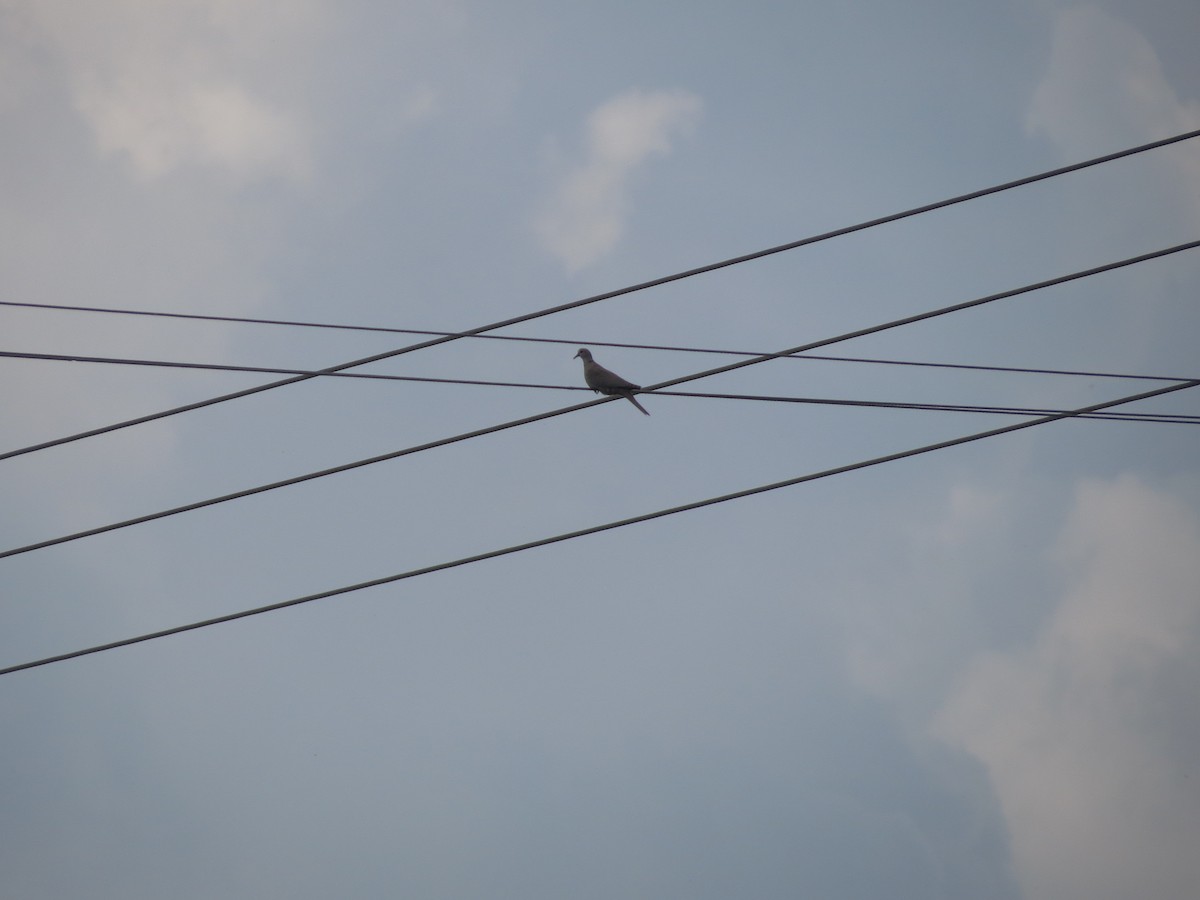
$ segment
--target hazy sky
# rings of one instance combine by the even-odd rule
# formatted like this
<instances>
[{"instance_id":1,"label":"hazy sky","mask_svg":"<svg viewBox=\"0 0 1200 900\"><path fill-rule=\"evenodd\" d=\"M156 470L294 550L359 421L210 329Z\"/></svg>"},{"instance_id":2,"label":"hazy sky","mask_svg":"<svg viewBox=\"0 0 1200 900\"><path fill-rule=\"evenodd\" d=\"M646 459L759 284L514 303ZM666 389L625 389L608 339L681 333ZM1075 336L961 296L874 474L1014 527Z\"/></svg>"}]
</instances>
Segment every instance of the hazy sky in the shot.
<instances>
[{"instance_id":1,"label":"hazy sky","mask_svg":"<svg viewBox=\"0 0 1200 900\"><path fill-rule=\"evenodd\" d=\"M1063 421L572 541L0 677L0 887L5 897L526 898L1192 898L1200 870L1200 431L1193 424ZM663 4L329 0L0 0L0 300L451 331L471 329L1200 127L1200 7L1192 0ZM331 589L999 427L1016 416L647 396L648 419L622 400L227 503L0 560L0 667ZM631 381L652 385L727 363L730 356L595 346L601 341L773 352L1200 238L1200 141L1190 141L1005 193L537 320L501 333L565 339L564 344L465 339L365 367L386 374L582 386L577 346ZM588 401L577 391L323 378L0 461L0 551ZM829 347L829 355L1200 378L1197 249ZM0 307L0 350L314 369L400 348L417 336ZM684 391L1068 409L1134 394L1165 382L782 360L687 384ZM1 453L272 380L255 374L2 359ZM1200 393L1182 391L1126 410L1199 414Z\"/></svg>"}]
</instances>

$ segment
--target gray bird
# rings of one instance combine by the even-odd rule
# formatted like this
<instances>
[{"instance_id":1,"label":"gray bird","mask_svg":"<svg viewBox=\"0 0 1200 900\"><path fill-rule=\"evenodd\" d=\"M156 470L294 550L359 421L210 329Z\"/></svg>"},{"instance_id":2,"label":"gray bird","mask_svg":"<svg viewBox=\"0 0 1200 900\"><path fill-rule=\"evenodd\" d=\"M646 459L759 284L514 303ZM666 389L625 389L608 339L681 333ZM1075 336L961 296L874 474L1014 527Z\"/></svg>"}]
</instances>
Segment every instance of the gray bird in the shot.
<instances>
[{"instance_id":1,"label":"gray bird","mask_svg":"<svg viewBox=\"0 0 1200 900\"><path fill-rule=\"evenodd\" d=\"M595 392L607 395L618 395L626 398L645 415L650 415L633 396L635 392L640 391L641 387L626 380L600 365L593 360L591 352L587 349L582 348L575 354L575 358L582 358L586 384Z\"/></svg>"}]
</instances>

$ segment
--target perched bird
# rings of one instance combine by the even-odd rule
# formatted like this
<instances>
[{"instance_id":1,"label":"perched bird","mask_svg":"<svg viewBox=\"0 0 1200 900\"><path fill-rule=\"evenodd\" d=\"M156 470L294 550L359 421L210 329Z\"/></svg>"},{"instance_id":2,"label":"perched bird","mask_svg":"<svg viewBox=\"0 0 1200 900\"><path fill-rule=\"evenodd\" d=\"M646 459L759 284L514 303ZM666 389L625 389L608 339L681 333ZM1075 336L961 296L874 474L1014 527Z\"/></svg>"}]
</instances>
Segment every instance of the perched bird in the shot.
<instances>
[{"instance_id":1,"label":"perched bird","mask_svg":"<svg viewBox=\"0 0 1200 900\"><path fill-rule=\"evenodd\" d=\"M624 379L595 362L590 351L585 348L580 348L574 358L582 358L586 384L595 392L607 395L618 395L626 398L645 415L650 415L632 395L642 388Z\"/></svg>"}]
</instances>

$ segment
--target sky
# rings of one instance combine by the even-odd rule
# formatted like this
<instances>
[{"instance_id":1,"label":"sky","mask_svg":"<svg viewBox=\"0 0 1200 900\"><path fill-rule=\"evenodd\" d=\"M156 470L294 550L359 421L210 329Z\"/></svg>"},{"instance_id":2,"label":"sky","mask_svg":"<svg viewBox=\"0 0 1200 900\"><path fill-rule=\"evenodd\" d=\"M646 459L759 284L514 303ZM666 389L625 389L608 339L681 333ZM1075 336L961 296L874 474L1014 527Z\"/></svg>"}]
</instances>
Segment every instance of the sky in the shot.
<instances>
[{"instance_id":1,"label":"sky","mask_svg":"<svg viewBox=\"0 0 1200 900\"><path fill-rule=\"evenodd\" d=\"M1200 881L1200 707L1200 432L1192 424L1064 420L538 548L0 677L0 875L6 897L523 898L1189 898ZM445 331L477 328L1200 128L1200 7L1189 0L684 4L270 0L0 0L0 301ZM496 332L565 343L461 339L362 367L377 374L557 385L556 390L323 377L0 460L0 548L11 549L586 402L578 346L630 381L655 385L730 362L700 348L774 352L1200 239L1200 143L1192 140L919 216L547 316ZM318 593L1022 422L1022 417L649 395L646 418L621 399L327 477L0 559L0 668ZM1089 377L782 359L685 384L682 391L1075 410L1168 384L1115 375L1198 378L1200 252L1193 249L823 348L824 355L1112 373ZM1 351L314 370L406 347L418 336L0 306ZM0 360L2 453L275 380L270 375L11 358ZM1194 389L1122 407L1145 413L1200 414ZM598 342L683 347L687 352L600 346Z\"/></svg>"}]
</instances>

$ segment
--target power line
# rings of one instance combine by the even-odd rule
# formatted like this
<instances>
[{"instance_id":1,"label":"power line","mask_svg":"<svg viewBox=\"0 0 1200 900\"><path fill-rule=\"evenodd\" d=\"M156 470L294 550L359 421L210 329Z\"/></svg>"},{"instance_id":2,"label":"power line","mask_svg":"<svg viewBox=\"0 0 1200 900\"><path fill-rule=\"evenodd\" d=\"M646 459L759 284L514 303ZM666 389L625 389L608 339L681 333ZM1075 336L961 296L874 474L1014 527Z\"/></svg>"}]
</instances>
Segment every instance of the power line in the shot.
<instances>
[{"instance_id":1,"label":"power line","mask_svg":"<svg viewBox=\"0 0 1200 900\"><path fill-rule=\"evenodd\" d=\"M881 325L869 327L828 339L807 344L776 354L771 354L733 363L697 374L648 386L646 390L652 391L677 384L746 367L771 359L803 353L809 350L919 322L1019 295L1035 291L1180 252L1200 247L1200 240L1196 240L1057 277L930 311L898 319Z\"/></svg>"},{"instance_id":2,"label":"power line","mask_svg":"<svg viewBox=\"0 0 1200 900\"><path fill-rule=\"evenodd\" d=\"M317 377L420 381L420 378L353 372L329 372L320 370L221 364L191 363L175 361L11 351L0 351L0 358L167 367L269 374L307 375ZM1094 371L905 360L878 358L804 354L777 356L781 360L818 361L956 370L1174 382L1188 380L1187 376L1171 376ZM678 346L495 335L472 335L476 338L513 341L524 341L574 346L589 346L735 356L747 358L775 355L765 352ZM425 332L433 334L453 334L449 332ZM464 381L460 383L485 383Z\"/></svg>"},{"instance_id":3,"label":"power line","mask_svg":"<svg viewBox=\"0 0 1200 900\"><path fill-rule=\"evenodd\" d=\"M475 563L690 511L935 451L1063 419L1082 415L1200 385L1200 380L1193 380L1032 420L972 434L784 480L607 523L432 565L255 608L240 611L11 666L0 669L0 675L7 674L182 633L332 597Z\"/></svg>"},{"instance_id":4,"label":"power line","mask_svg":"<svg viewBox=\"0 0 1200 900\"><path fill-rule=\"evenodd\" d=\"M676 280L722 267L736 264L871 227L1051 178L1200 136L1199 129L1174 136L977 191L841 229L717 263L666 278ZM371 326L292 320L79 305L38 303L25 301L0 301L0 306L53 310L170 318L213 322L359 331L442 337L471 337L507 340L551 340L547 339L488 335L478 331L452 332L381 326ZM634 347L645 345L608 344L592 341L597 346ZM551 341L570 344L574 341ZM637 285L626 292L640 289Z\"/></svg>"},{"instance_id":5,"label":"power line","mask_svg":"<svg viewBox=\"0 0 1200 900\"><path fill-rule=\"evenodd\" d=\"M362 467L547 419L621 398L608 396L578 404L540 413L395 451L211 498L0 552L0 559L231 501ZM651 392L790 355L945 315L1153 259L1199 246L1200 240L1110 263L918 314L791 348L776 354L768 354L647 386L643 392Z\"/></svg>"},{"instance_id":6,"label":"power line","mask_svg":"<svg viewBox=\"0 0 1200 900\"><path fill-rule=\"evenodd\" d=\"M1062 412L1056 409L970 404L945 404L897 401L880 401L765 395L660 390L654 392L656 396L823 405L835 405L927 411L936 411L1038 416ZM0 351L0 358L10 358L46 361L175 368L191 370L244 372L274 374L321 374L306 370L205 363ZM329 377L351 378L416 383L571 391L591 391L587 386L486 380L342 372L329 373ZM1200 415L1156 413L1098 413L1077 418L1152 423L1200 424ZM1146 378L1165 381L1183 381L1188 379L1151 376L1125 376L1109 373L1112 378Z\"/></svg>"},{"instance_id":7,"label":"power line","mask_svg":"<svg viewBox=\"0 0 1200 900\"><path fill-rule=\"evenodd\" d=\"M887 401L743 394L667 391L655 391L654 396L674 396L688 398L781 403L885 409L1036 417L1050 415L1069 415L1078 419L1117 421L1151 424L1173 424L1200 425L1200 415L1185 414L1105 412L1073 414L1069 410L970 404L947 404L901 401Z\"/></svg>"},{"instance_id":8,"label":"power line","mask_svg":"<svg viewBox=\"0 0 1200 900\"><path fill-rule=\"evenodd\" d=\"M1013 291L996 294L963 304L899 320L884 327L889 328L918 321L934 316L1076 279L1172 254L1200 246L1200 241L1193 241L1027 286ZM0 453L0 460L7 459L136 424L153 420L227 399L247 395L243 390L211 399L69 436ZM808 350L872 333L884 329L868 328L827 341L816 342L793 350L770 354L758 354L743 361L682 379L651 386L647 390L665 387L772 359L795 357ZM303 372L285 380L247 390L251 392L320 376L337 375L344 369L363 364L366 359L343 366ZM1013 367L966 366L961 364L915 363L902 364L1050 374L1068 374L1065 370L1035 369L1020 369ZM1161 376L1118 376L1158 380ZM1104 377L1112 373L1070 373ZM848 361L852 358L823 357L829 359ZM429 342L408 349L433 345ZM881 363L884 360L862 360ZM470 336L464 332L457 336ZM374 357L374 361L385 357Z\"/></svg>"},{"instance_id":9,"label":"power line","mask_svg":"<svg viewBox=\"0 0 1200 900\"><path fill-rule=\"evenodd\" d=\"M1200 128L1188 132L956 196L772 247L668 275L453 334L436 337L398 349L369 356L319 370L322 374L337 372L467 337L480 334L624 295L663 285L875 227L1045 180L1194 138L1200 135ZM305 374L248 388L56 439L0 455L0 460L95 436L303 381L316 376Z\"/></svg>"},{"instance_id":10,"label":"power line","mask_svg":"<svg viewBox=\"0 0 1200 900\"><path fill-rule=\"evenodd\" d=\"M495 341L521 342L580 347L592 346L609 348L752 357L771 355L762 351L748 351L706 347L603 341L588 339L486 334L468 334L446 331L290 321L131 310L0 301L0 306L13 306L157 316L255 324L296 325L318 328L376 332L386 332ZM1188 380L1182 376L1167 376L1042 368L902 360L878 358L805 354L779 357L798 361L822 361L1014 373L1168 381ZM233 370L271 374L297 374L354 378L379 378L383 376L346 372L330 372L322 370L243 367L229 367ZM45 354L28 354L0 351L0 356L78 361L117 361L103 358Z\"/></svg>"}]
</instances>

